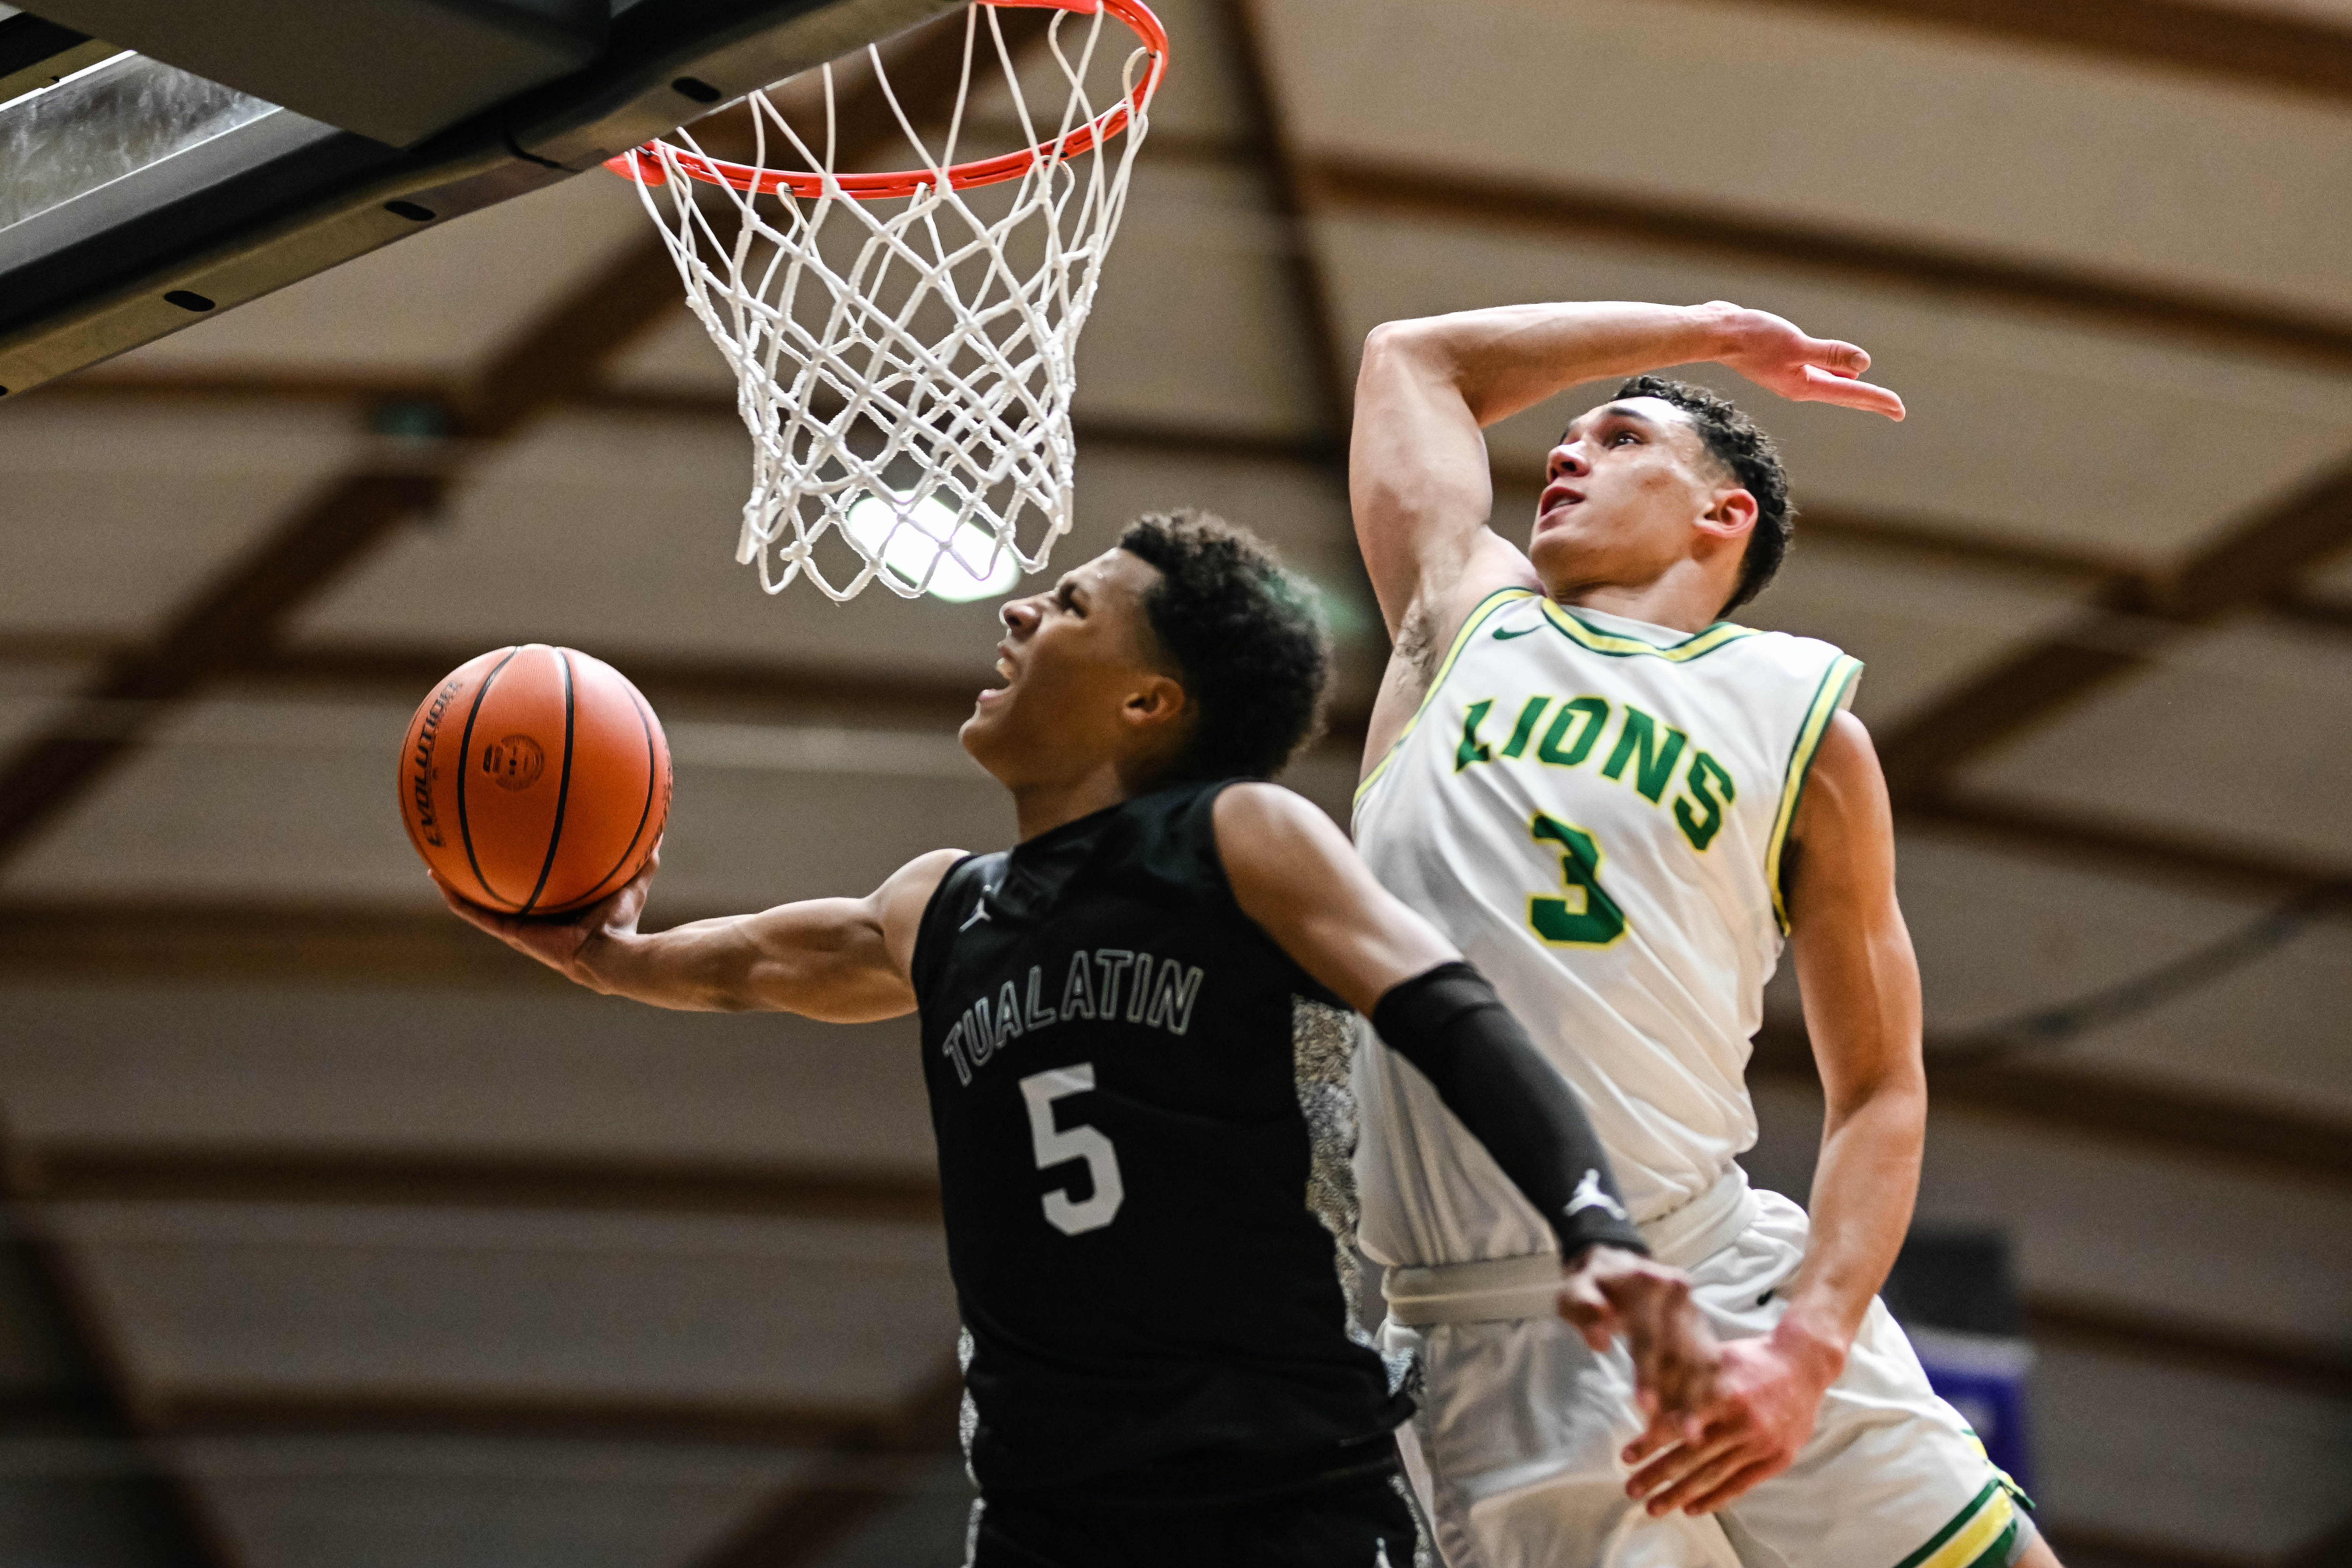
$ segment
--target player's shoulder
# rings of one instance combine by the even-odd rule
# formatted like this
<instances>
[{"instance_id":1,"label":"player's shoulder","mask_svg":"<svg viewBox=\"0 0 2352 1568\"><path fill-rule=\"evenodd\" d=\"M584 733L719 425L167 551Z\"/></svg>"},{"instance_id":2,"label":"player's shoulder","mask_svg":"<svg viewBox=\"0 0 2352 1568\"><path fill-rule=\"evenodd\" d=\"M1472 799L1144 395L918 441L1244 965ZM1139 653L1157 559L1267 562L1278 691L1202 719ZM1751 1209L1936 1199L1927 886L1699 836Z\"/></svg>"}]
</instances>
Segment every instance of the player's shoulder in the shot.
<instances>
[{"instance_id":1,"label":"player's shoulder","mask_svg":"<svg viewBox=\"0 0 2352 1568\"><path fill-rule=\"evenodd\" d=\"M1794 668L1818 668L1851 656L1841 647L1818 637L1775 629L1755 627L1724 620L1709 630L1725 629L1736 634L1736 639L1748 655Z\"/></svg>"},{"instance_id":2,"label":"player's shoulder","mask_svg":"<svg viewBox=\"0 0 2352 1568\"><path fill-rule=\"evenodd\" d=\"M1218 852L1230 868L1237 857L1253 860L1277 858L1319 838L1326 832L1336 831L1322 809L1298 793L1267 780L1245 779L1231 782L1217 794L1210 811Z\"/></svg>"},{"instance_id":3,"label":"player's shoulder","mask_svg":"<svg viewBox=\"0 0 2352 1568\"><path fill-rule=\"evenodd\" d=\"M1003 856L974 855L961 849L941 848L914 858L894 872L870 898L886 927L913 930L923 924L955 888L975 880L985 886L987 862L1002 860Z\"/></svg>"},{"instance_id":4,"label":"player's shoulder","mask_svg":"<svg viewBox=\"0 0 2352 1568\"><path fill-rule=\"evenodd\" d=\"M1827 722L1852 703L1864 667L1863 661L1824 639L1780 631L1758 631L1744 640L1750 649L1748 657L1775 674L1804 712L1803 723L1809 728Z\"/></svg>"},{"instance_id":5,"label":"player's shoulder","mask_svg":"<svg viewBox=\"0 0 2352 1568\"><path fill-rule=\"evenodd\" d=\"M878 926L891 961L921 995L935 965L939 942L934 938L938 914L952 884L981 858L960 849L943 848L924 853L903 864L864 900L867 919Z\"/></svg>"},{"instance_id":6,"label":"player's shoulder","mask_svg":"<svg viewBox=\"0 0 2352 1568\"><path fill-rule=\"evenodd\" d=\"M877 891L877 898L927 905L952 873L991 858L977 856L959 848L940 848L917 856L895 871Z\"/></svg>"}]
</instances>

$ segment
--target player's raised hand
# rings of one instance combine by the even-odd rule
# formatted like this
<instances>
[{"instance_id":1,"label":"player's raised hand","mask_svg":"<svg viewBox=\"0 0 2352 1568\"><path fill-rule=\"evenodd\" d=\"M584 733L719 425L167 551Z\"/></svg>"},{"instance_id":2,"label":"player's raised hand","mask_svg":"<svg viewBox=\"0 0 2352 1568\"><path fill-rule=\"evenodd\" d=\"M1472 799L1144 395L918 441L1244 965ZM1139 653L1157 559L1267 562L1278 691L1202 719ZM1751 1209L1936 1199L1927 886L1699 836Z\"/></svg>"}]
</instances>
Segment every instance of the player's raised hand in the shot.
<instances>
[{"instance_id":1,"label":"player's raised hand","mask_svg":"<svg viewBox=\"0 0 2352 1568\"><path fill-rule=\"evenodd\" d=\"M1708 309L1727 312L1728 347L1715 358L1760 385L1791 401L1818 401L1879 414L1899 422L1906 413L1901 398L1892 391L1859 379L1870 365L1872 356L1854 343L1810 337L1787 320L1765 311L1743 309L1725 301L1712 301Z\"/></svg>"},{"instance_id":2,"label":"player's raised hand","mask_svg":"<svg viewBox=\"0 0 2352 1568\"><path fill-rule=\"evenodd\" d=\"M634 935L660 862L659 843L636 875L614 894L566 917L528 917L506 914L467 900L435 874L428 872L450 910L461 919L570 978L592 985L582 959L592 944L609 935Z\"/></svg>"},{"instance_id":3,"label":"player's raised hand","mask_svg":"<svg viewBox=\"0 0 2352 1568\"><path fill-rule=\"evenodd\" d=\"M1651 1423L1643 1440L1657 1436L1661 1443L1669 1442L1714 1406L1716 1370L1720 1349L1690 1297L1688 1279L1683 1273L1622 1247L1596 1246L1588 1248L1565 1276L1558 1310L1596 1352L1606 1352L1614 1334L1623 1333L1636 1370L1637 1402Z\"/></svg>"},{"instance_id":4,"label":"player's raised hand","mask_svg":"<svg viewBox=\"0 0 2352 1568\"><path fill-rule=\"evenodd\" d=\"M1822 1356L1802 1354L1777 1335L1733 1341L1722 1346L1713 1405L1677 1433L1661 1433L1657 1422L1622 1453L1625 1462L1637 1466L1626 1487L1628 1496L1643 1500L1653 1517L1678 1510L1693 1514L1715 1511L1790 1465L1813 1431L1821 1399L1839 1370Z\"/></svg>"}]
</instances>

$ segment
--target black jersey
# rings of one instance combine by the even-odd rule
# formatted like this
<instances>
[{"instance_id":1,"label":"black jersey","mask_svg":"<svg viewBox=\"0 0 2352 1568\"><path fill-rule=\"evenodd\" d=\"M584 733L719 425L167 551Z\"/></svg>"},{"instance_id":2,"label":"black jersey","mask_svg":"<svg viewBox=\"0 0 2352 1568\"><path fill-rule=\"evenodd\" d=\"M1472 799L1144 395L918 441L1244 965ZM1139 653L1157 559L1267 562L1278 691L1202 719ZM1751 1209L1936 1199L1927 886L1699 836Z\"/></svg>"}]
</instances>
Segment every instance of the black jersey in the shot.
<instances>
[{"instance_id":1,"label":"black jersey","mask_svg":"<svg viewBox=\"0 0 2352 1568\"><path fill-rule=\"evenodd\" d=\"M1349 1079L1355 1018L1239 910L1224 875L1211 820L1220 783L1164 789L1065 825L1003 853L966 858L948 873L924 914L913 961L950 1262L965 1329L966 1444L983 1491L1086 1490L1157 1495L1244 1477L1384 1435L1410 1412L1396 1366L1375 1352L1353 1319L1354 1121Z\"/></svg>"}]
</instances>

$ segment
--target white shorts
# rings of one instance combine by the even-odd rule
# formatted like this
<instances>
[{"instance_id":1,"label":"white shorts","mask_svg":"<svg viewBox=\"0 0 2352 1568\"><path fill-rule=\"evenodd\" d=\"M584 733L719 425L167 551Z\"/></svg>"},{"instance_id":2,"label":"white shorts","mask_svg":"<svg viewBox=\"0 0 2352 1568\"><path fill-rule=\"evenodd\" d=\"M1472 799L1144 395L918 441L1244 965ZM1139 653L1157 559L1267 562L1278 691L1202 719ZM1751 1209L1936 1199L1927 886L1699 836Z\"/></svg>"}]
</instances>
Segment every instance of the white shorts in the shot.
<instances>
[{"instance_id":1,"label":"white shorts","mask_svg":"<svg viewBox=\"0 0 2352 1568\"><path fill-rule=\"evenodd\" d=\"M2013 1562L2032 1533L1964 1418L1933 1392L1909 1343L1883 1304L1874 1300L1841 1376L1824 1395L1813 1437L1791 1467L1711 1516L1649 1518L1623 1491L1630 1470L1617 1456L1640 1431L1631 1362L1621 1344L1598 1356L1557 1316L1384 1326L1385 1349L1417 1354L1424 1384L1418 1411L1398 1437L1447 1568L1995 1568ZM1718 1338L1748 1338L1769 1332L1785 1307L1777 1291L1802 1261L1810 1226L1804 1211L1780 1194L1758 1192L1738 1238L1690 1264L1695 1297Z\"/></svg>"}]
</instances>

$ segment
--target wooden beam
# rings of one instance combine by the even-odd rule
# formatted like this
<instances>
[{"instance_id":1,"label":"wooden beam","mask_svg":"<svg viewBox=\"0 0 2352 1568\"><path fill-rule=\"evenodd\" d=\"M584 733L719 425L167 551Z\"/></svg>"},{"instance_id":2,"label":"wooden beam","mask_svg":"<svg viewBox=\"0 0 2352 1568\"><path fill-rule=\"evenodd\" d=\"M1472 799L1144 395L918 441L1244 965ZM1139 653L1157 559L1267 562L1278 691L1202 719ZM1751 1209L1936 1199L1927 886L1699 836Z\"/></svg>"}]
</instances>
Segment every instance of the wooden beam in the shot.
<instances>
[{"instance_id":1,"label":"wooden beam","mask_svg":"<svg viewBox=\"0 0 2352 1568\"><path fill-rule=\"evenodd\" d=\"M2311 1184L2352 1185L2352 1127L2336 1117L2233 1098L2223 1092L2166 1085L2116 1069L2056 1060L1942 1066L1930 1049L1930 1094L1937 1103L2142 1144L2174 1155L2195 1154L2261 1168L2269 1174Z\"/></svg>"},{"instance_id":2,"label":"wooden beam","mask_svg":"<svg viewBox=\"0 0 2352 1568\"><path fill-rule=\"evenodd\" d=\"M50 1142L27 1158L38 1193L52 1202L268 1203L335 1205L619 1211L812 1218L854 1223L936 1226L941 1217L936 1176L929 1172L505 1153L455 1153L314 1148Z\"/></svg>"},{"instance_id":3,"label":"wooden beam","mask_svg":"<svg viewBox=\"0 0 2352 1568\"><path fill-rule=\"evenodd\" d=\"M2210 1158L2249 1168L2273 1178L2334 1186L2352 1185L2352 1127L2339 1119L2157 1080L2109 1068L2053 1058L1989 1059L1959 1054L1954 1043L1929 1036L1927 1051L1931 1106L1994 1116L2074 1137L2094 1137L2178 1155ZM1811 1047L1801 1022L1771 1018L1755 1038L1750 1077L1819 1085Z\"/></svg>"},{"instance_id":4,"label":"wooden beam","mask_svg":"<svg viewBox=\"0 0 2352 1568\"><path fill-rule=\"evenodd\" d=\"M1317 395L1319 422L1329 441L1328 461L1344 473L1346 436L1352 421L1354 357L1339 341L1339 320L1334 295L1307 220L1307 200L1293 130L1278 93L1276 74L1269 60L1256 0L1222 0L1216 8L1244 123L1243 141L1257 152L1264 191L1284 237L1276 254Z\"/></svg>"},{"instance_id":5,"label":"wooden beam","mask_svg":"<svg viewBox=\"0 0 2352 1568\"><path fill-rule=\"evenodd\" d=\"M268 645L293 605L344 571L398 522L437 500L443 482L438 475L360 471L329 483L310 503L188 603L152 642L120 653L64 711L15 748L0 764L0 859L31 840L65 805L134 746L164 709L191 692L222 668Z\"/></svg>"},{"instance_id":6,"label":"wooden beam","mask_svg":"<svg viewBox=\"0 0 2352 1568\"><path fill-rule=\"evenodd\" d=\"M100 981L131 976L215 983L254 981L330 984L415 984L425 975L438 987L561 991L571 984L521 954L486 938L421 899L411 908L247 901L67 901L12 903L0 907L0 976L40 982Z\"/></svg>"},{"instance_id":7,"label":"wooden beam","mask_svg":"<svg viewBox=\"0 0 2352 1568\"><path fill-rule=\"evenodd\" d=\"M846 1447L885 1454L884 1438L896 1428L897 1412L885 1408L805 1406L764 1402L604 1395L569 1397L530 1392L404 1392L371 1386L282 1388L206 1385L176 1388L158 1400L158 1421L176 1439L257 1436L401 1435L728 1444L831 1450Z\"/></svg>"},{"instance_id":8,"label":"wooden beam","mask_svg":"<svg viewBox=\"0 0 2352 1568\"><path fill-rule=\"evenodd\" d=\"M51 1230L39 1198L37 1173L21 1140L0 1117L0 1220L5 1221L5 1247L20 1289L19 1308L30 1320L27 1326L62 1359L68 1382L60 1389L47 1391L69 1401L72 1435L96 1440L121 1458L116 1499L132 1534L147 1542L159 1562L175 1568L238 1568L230 1534L205 1492L179 1468L151 1393L139 1384L68 1247Z\"/></svg>"},{"instance_id":9,"label":"wooden beam","mask_svg":"<svg viewBox=\"0 0 2352 1568\"><path fill-rule=\"evenodd\" d=\"M2062 628L2026 644L1878 738L1881 760L1898 805L1937 795L1964 765L2146 665L2178 638L2283 590L2304 571L2352 542L2352 462L2334 467L2280 504L2245 521L2164 574L2109 587L2101 604Z\"/></svg>"},{"instance_id":10,"label":"wooden beam","mask_svg":"<svg viewBox=\"0 0 2352 1568\"><path fill-rule=\"evenodd\" d=\"M1808 538L1822 537L1927 562L2066 581L2089 589L2137 577L2138 564L2113 554L2052 541L1998 536L1948 519L1807 506L1796 520L1798 548Z\"/></svg>"},{"instance_id":11,"label":"wooden beam","mask_svg":"<svg viewBox=\"0 0 2352 1568\"><path fill-rule=\"evenodd\" d=\"M1765 212L1670 203L1633 191L1509 180L1444 167L1323 154L1301 168L1302 189L1318 208L1397 214L1561 237L1612 239L1782 267L2001 308L2048 311L2162 337L2175 337L2344 370L2352 368L2352 318L2316 313L2254 298L2196 290L2114 272L2102 272L1812 221L1787 222Z\"/></svg>"},{"instance_id":12,"label":"wooden beam","mask_svg":"<svg viewBox=\"0 0 2352 1568\"><path fill-rule=\"evenodd\" d=\"M2115 1300L2029 1292L2024 1304L2028 1335L2038 1343L2184 1368L2202 1374L2220 1375L2341 1401L2352 1401L2352 1353L2337 1347L2238 1326L2193 1321Z\"/></svg>"},{"instance_id":13,"label":"wooden beam","mask_svg":"<svg viewBox=\"0 0 2352 1568\"><path fill-rule=\"evenodd\" d=\"M851 721L866 727L895 725L951 729L971 715L978 686L986 677L983 652L975 648L973 671L961 677L832 669L727 658L698 658L653 650L605 647L599 656L626 673L658 711L718 709L783 721ZM280 689L377 692L418 700L457 664L448 661L459 651L445 645L324 644L278 650L233 672L236 680Z\"/></svg>"},{"instance_id":14,"label":"wooden beam","mask_svg":"<svg viewBox=\"0 0 2352 1568\"><path fill-rule=\"evenodd\" d=\"M1946 780L1971 761L2041 724L2118 679L2137 671L2181 632L2179 626L2149 618L2091 612L1999 658L1992 665L1874 737L1889 790L1898 805L1912 805L1938 793Z\"/></svg>"},{"instance_id":15,"label":"wooden beam","mask_svg":"<svg viewBox=\"0 0 2352 1568\"><path fill-rule=\"evenodd\" d=\"M814 1474L800 1477L761 1505L740 1526L691 1563L690 1568L793 1568L814 1561L856 1529L904 1496L904 1489L887 1485L873 1462L877 1454L952 1453L957 1449L963 1384L960 1367L950 1362L899 1412L890 1426L866 1443L844 1443Z\"/></svg>"},{"instance_id":16,"label":"wooden beam","mask_svg":"<svg viewBox=\"0 0 2352 1568\"><path fill-rule=\"evenodd\" d=\"M2308 628L2335 633L2352 632L2352 603L2331 596L2290 590L2272 595L2266 606L2284 620Z\"/></svg>"},{"instance_id":17,"label":"wooden beam","mask_svg":"<svg viewBox=\"0 0 2352 1568\"><path fill-rule=\"evenodd\" d=\"M1992 847L2044 857L2057 855L2091 867L2135 876L2200 884L2236 896L2277 900L2352 879L2352 865L2316 859L2311 855L2216 839L2208 834L2134 827L2082 813L2000 801L1973 795L1941 794L1898 809L1896 826L1977 840ZM2347 918L2339 910L2329 918Z\"/></svg>"},{"instance_id":18,"label":"wooden beam","mask_svg":"<svg viewBox=\"0 0 2352 1568\"><path fill-rule=\"evenodd\" d=\"M850 670L721 658L682 657L666 650L605 647L598 653L629 676L659 710L698 710L787 722L838 722L869 728L893 726L952 729L969 716L985 670L978 666L963 677ZM445 645L351 642L267 648L217 673L217 682L238 689L415 700L460 663L480 651ZM106 658L122 645L112 639L68 634L0 634L0 666L77 665ZM1366 714L1343 707L1331 715L1332 733L1360 746ZM100 731L123 721L111 709L99 707L89 722Z\"/></svg>"},{"instance_id":19,"label":"wooden beam","mask_svg":"<svg viewBox=\"0 0 2352 1568\"><path fill-rule=\"evenodd\" d=\"M240 408L257 405L348 405L355 418L377 404L392 401L411 405L444 405L448 391L443 384L426 379L312 372L218 373L204 371L160 373L118 369L114 363L103 363L16 395L24 403L106 407Z\"/></svg>"},{"instance_id":20,"label":"wooden beam","mask_svg":"<svg viewBox=\"0 0 2352 1568\"><path fill-rule=\"evenodd\" d=\"M1273 431L1230 426L1191 425L1073 412L1073 435L1080 448L1108 447L1184 457L1329 466L1341 458L1342 444L1330 436ZM730 426L740 425L740 416L732 395L596 389L582 394L576 405L590 410L646 417L721 421Z\"/></svg>"},{"instance_id":21,"label":"wooden beam","mask_svg":"<svg viewBox=\"0 0 2352 1568\"><path fill-rule=\"evenodd\" d=\"M2104 60L2151 65L2240 84L2352 100L2352 29L2276 5L2253 5L2198 0L1777 0L1780 5L1974 34L1990 39L2059 48Z\"/></svg>"},{"instance_id":22,"label":"wooden beam","mask_svg":"<svg viewBox=\"0 0 2352 1568\"><path fill-rule=\"evenodd\" d=\"M95 371L46 384L26 395L59 404L92 406L233 406L272 404L348 405L355 421L385 405L435 403L442 395L432 384L364 377L297 374L121 374ZM1081 447L1108 447L1175 455L1326 465L1338 461L1340 446L1328 435L1274 432L1233 426L1192 426L1080 412L1073 416L1074 434ZM582 384L570 391L569 406L604 414L740 426L740 414L732 393L613 388Z\"/></svg>"}]
</instances>

